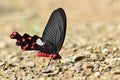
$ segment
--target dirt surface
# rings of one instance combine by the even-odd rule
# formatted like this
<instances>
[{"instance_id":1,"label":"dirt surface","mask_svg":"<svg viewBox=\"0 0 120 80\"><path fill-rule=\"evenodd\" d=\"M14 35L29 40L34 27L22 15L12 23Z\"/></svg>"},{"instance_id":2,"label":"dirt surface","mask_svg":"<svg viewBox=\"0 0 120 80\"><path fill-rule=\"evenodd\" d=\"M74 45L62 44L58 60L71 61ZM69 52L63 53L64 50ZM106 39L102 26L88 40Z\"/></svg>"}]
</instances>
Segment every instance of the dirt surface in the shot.
<instances>
[{"instance_id":1,"label":"dirt surface","mask_svg":"<svg viewBox=\"0 0 120 80\"><path fill-rule=\"evenodd\" d=\"M120 0L91 0L93 1L87 0L74 1L52 0L51 1L45 0L0 0L0 80L120 80L120 4ZM47 69L47 65L49 61L49 58L37 58L36 55L37 51L22 51L19 46L18 48L15 44L16 42L15 40L11 40L9 36L13 31L17 31L22 34L24 33L28 33L32 35L36 34L41 36L43 29L44 29L47 22L52 11L58 8L61 7L65 10L67 17L67 32L65 41L63 46L60 52L61 57L63 58L59 61L51 61L50 65Z\"/></svg>"}]
</instances>

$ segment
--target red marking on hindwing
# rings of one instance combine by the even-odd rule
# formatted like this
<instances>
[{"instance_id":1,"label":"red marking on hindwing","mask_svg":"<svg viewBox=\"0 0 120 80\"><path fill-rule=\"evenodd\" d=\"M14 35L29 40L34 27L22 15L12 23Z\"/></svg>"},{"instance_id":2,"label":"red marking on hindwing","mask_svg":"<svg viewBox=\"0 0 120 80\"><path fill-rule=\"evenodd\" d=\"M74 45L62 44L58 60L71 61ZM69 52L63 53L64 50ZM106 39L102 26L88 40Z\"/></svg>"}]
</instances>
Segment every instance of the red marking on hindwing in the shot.
<instances>
[{"instance_id":1,"label":"red marking on hindwing","mask_svg":"<svg viewBox=\"0 0 120 80\"><path fill-rule=\"evenodd\" d=\"M20 42L20 40L17 40L16 45L19 46Z\"/></svg>"},{"instance_id":2,"label":"red marking on hindwing","mask_svg":"<svg viewBox=\"0 0 120 80\"><path fill-rule=\"evenodd\" d=\"M32 43L31 49L34 49L35 47L35 43Z\"/></svg>"},{"instance_id":3,"label":"red marking on hindwing","mask_svg":"<svg viewBox=\"0 0 120 80\"><path fill-rule=\"evenodd\" d=\"M22 50L26 50L29 45L27 43L26 45L22 47Z\"/></svg>"},{"instance_id":4,"label":"red marking on hindwing","mask_svg":"<svg viewBox=\"0 0 120 80\"><path fill-rule=\"evenodd\" d=\"M16 32L13 32L10 36L11 40L12 39L16 36Z\"/></svg>"},{"instance_id":5,"label":"red marking on hindwing","mask_svg":"<svg viewBox=\"0 0 120 80\"><path fill-rule=\"evenodd\" d=\"M28 37L28 40L32 40L32 37Z\"/></svg>"},{"instance_id":6,"label":"red marking on hindwing","mask_svg":"<svg viewBox=\"0 0 120 80\"><path fill-rule=\"evenodd\" d=\"M49 56L51 60L59 59L63 58L58 54L50 54Z\"/></svg>"},{"instance_id":7,"label":"red marking on hindwing","mask_svg":"<svg viewBox=\"0 0 120 80\"><path fill-rule=\"evenodd\" d=\"M25 38L22 38L22 42L25 42Z\"/></svg>"}]
</instances>

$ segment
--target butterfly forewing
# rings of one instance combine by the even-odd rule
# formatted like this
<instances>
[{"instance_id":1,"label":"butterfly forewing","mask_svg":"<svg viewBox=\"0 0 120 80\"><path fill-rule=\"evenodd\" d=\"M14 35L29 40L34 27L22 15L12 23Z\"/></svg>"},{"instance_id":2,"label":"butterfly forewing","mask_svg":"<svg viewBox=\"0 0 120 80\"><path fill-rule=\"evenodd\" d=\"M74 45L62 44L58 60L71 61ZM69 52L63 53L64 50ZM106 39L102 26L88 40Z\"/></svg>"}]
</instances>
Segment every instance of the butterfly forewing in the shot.
<instances>
[{"instance_id":1,"label":"butterfly forewing","mask_svg":"<svg viewBox=\"0 0 120 80\"><path fill-rule=\"evenodd\" d=\"M42 36L42 39L46 41L51 43L52 45L51 46L55 48L53 52L58 53L60 50L63 44L66 32L66 16L64 10L61 8L58 9L54 11L53 12L49 19L49 20L46 26Z\"/></svg>"}]
</instances>

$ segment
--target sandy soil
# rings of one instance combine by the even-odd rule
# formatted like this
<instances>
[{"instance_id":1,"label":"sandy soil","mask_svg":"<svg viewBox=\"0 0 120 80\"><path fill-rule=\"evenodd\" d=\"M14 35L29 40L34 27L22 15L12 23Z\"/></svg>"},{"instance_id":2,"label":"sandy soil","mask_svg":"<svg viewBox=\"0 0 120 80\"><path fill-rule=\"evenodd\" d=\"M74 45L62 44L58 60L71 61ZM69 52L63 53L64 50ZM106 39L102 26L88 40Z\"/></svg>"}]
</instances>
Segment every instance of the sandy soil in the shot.
<instances>
[{"instance_id":1,"label":"sandy soil","mask_svg":"<svg viewBox=\"0 0 120 80\"><path fill-rule=\"evenodd\" d=\"M53 0L51 1L45 0L0 0L0 80L74 80L111 80L120 80L120 4L120 0L108 0L110 1L104 0L91 0L93 1L87 0L73 1ZM65 42L60 52L60 54L63 58L59 61L52 61L46 72L47 73L43 73L50 59L46 58L36 58L36 51L22 51L19 46L18 48L15 44L15 40L11 40L9 36L13 31L17 31L21 33L22 34L26 32L32 35L36 34L41 36L42 32L43 31L49 17L53 10L58 9L56 8L62 7L65 11L67 15L67 22L68 20L67 28L67 32Z\"/></svg>"}]
</instances>

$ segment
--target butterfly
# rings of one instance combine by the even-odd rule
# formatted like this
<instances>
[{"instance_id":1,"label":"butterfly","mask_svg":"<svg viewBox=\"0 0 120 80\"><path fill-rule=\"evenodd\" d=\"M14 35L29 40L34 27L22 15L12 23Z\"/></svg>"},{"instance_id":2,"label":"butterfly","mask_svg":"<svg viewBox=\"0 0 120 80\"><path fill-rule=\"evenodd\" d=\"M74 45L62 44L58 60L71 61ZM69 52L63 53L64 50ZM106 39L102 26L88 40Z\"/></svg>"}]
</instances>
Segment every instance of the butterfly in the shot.
<instances>
[{"instance_id":1,"label":"butterfly","mask_svg":"<svg viewBox=\"0 0 120 80\"><path fill-rule=\"evenodd\" d=\"M22 36L17 32L16 31L11 34L10 37L11 39L15 39L17 40L16 44L17 46L21 46L21 49L25 51L26 50L35 50L39 51L36 56L39 57L49 57L51 61L52 60L59 59L63 58L59 55L59 51L61 50L65 37L66 33L66 29L67 23L65 11L61 8L57 8L59 9L54 10L51 15L45 28L43 32L42 37L40 37L37 35L30 36L30 35L26 33L22 34L24 35Z\"/></svg>"}]
</instances>

